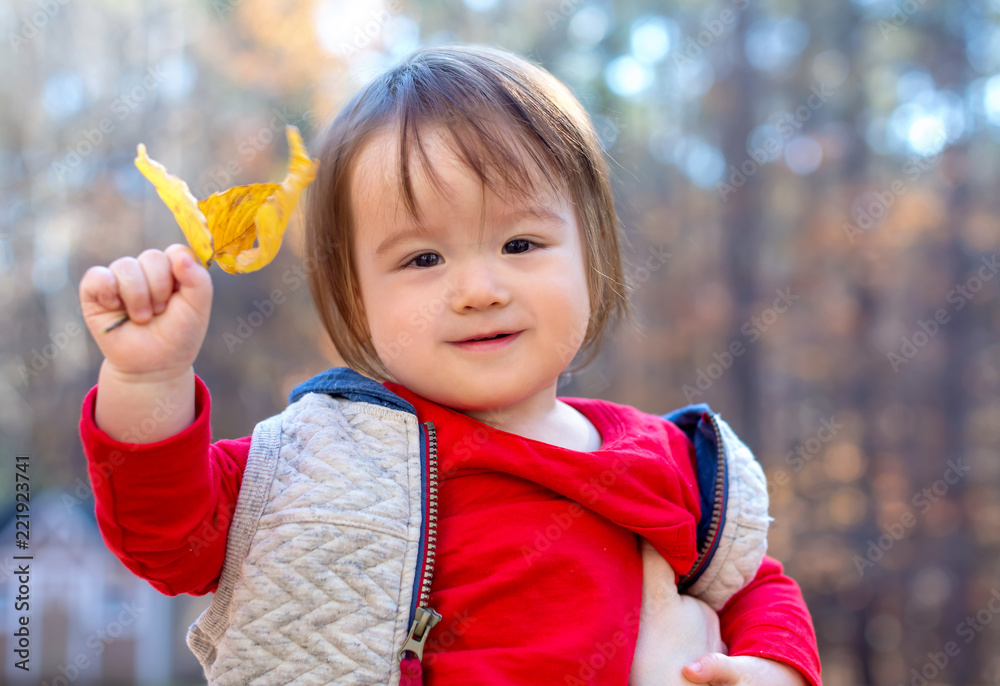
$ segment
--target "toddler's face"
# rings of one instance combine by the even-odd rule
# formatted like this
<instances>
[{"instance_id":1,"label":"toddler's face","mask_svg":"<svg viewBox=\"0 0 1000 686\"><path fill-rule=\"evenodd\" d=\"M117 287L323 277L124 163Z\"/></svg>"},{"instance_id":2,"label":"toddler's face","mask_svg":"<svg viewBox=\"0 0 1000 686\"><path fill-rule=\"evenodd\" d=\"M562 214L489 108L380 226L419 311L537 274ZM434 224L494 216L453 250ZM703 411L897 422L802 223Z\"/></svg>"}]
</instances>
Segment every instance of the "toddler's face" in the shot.
<instances>
[{"instance_id":1,"label":"toddler's face","mask_svg":"<svg viewBox=\"0 0 1000 686\"><path fill-rule=\"evenodd\" d=\"M354 257L364 310L376 351L396 380L415 393L456 410L471 411L522 408L550 409L557 380L583 342L590 314L583 248L575 214L566 193L551 196L544 181L538 180L539 197L507 203L480 185L479 179L453 155L437 130L422 139L429 161L445 186L442 194L435 189L415 153L409 165L417 202L428 231L426 235L409 234L394 241L411 225L397 181L398 145L394 136L380 135L362 151L353 174L351 192L355 217ZM498 332L513 333L492 343L460 343ZM518 211L534 206L539 216Z\"/></svg>"}]
</instances>

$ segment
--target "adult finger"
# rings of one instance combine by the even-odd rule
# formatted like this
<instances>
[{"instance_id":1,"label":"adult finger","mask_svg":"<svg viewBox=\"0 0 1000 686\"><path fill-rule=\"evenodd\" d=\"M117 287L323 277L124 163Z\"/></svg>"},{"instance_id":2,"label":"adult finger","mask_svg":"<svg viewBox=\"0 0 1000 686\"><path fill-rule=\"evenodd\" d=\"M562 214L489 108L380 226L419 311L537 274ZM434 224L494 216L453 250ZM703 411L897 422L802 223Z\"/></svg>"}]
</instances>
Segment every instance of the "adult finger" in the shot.
<instances>
[{"instance_id":1,"label":"adult finger","mask_svg":"<svg viewBox=\"0 0 1000 686\"><path fill-rule=\"evenodd\" d=\"M683 676L694 683L707 684L714 686L737 686L740 681L739 671L734 661L727 656L717 653L710 653L699 657L696 661L685 666L682 671Z\"/></svg>"}]
</instances>

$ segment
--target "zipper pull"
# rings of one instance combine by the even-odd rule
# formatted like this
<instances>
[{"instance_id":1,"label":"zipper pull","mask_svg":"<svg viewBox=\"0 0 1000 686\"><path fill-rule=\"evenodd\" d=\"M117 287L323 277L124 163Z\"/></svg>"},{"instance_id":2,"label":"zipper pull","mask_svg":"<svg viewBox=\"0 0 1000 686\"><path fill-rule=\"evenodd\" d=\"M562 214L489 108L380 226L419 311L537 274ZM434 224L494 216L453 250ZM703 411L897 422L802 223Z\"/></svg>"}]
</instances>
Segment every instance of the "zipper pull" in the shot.
<instances>
[{"instance_id":1,"label":"zipper pull","mask_svg":"<svg viewBox=\"0 0 1000 686\"><path fill-rule=\"evenodd\" d=\"M433 609L417 606L415 616L406 641L399 651L398 655L402 661L403 652L409 650L414 652L418 660L422 659L423 650L430 631L443 617Z\"/></svg>"}]
</instances>

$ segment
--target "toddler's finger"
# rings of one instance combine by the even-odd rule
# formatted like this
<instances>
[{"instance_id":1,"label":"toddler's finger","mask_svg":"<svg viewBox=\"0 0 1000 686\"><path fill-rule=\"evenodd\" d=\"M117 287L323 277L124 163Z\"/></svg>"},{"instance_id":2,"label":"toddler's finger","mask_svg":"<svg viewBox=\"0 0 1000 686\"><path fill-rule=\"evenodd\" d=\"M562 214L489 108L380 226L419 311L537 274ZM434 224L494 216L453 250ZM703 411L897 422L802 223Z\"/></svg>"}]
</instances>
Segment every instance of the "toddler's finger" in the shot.
<instances>
[{"instance_id":1,"label":"toddler's finger","mask_svg":"<svg viewBox=\"0 0 1000 686\"><path fill-rule=\"evenodd\" d=\"M121 257L110 263L109 268L114 274L118 281L119 295L124 303L129 319L136 323L145 323L152 317L149 288L142 267L135 257Z\"/></svg>"},{"instance_id":2,"label":"toddler's finger","mask_svg":"<svg viewBox=\"0 0 1000 686\"><path fill-rule=\"evenodd\" d=\"M106 266L93 266L88 268L81 279L79 290L81 307L85 314L92 314L102 312L122 310L124 306L118 294L118 283L116 277Z\"/></svg>"},{"instance_id":3,"label":"toddler's finger","mask_svg":"<svg viewBox=\"0 0 1000 686\"><path fill-rule=\"evenodd\" d=\"M153 315L162 313L166 308L166 304L173 291L174 283L169 257L163 251L155 249L148 249L139 254L137 259L141 266L149 289Z\"/></svg>"}]
</instances>

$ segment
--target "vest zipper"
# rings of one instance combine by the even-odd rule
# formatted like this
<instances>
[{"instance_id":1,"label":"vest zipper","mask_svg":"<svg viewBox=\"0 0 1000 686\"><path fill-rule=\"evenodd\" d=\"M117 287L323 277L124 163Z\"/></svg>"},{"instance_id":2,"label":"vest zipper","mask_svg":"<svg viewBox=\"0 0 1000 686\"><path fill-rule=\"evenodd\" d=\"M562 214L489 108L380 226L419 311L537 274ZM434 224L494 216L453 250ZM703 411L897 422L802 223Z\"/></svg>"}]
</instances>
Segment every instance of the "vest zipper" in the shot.
<instances>
[{"instance_id":1,"label":"vest zipper","mask_svg":"<svg viewBox=\"0 0 1000 686\"><path fill-rule=\"evenodd\" d=\"M679 578L678 587L685 586L694 575L698 573L714 543L717 535L722 516L722 510L724 502L726 460L720 430L717 423L715 415L710 415L710 420L714 429L716 438L716 446L718 455L713 510L705 542L690 572Z\"/></svg>"},{"instance_id":2,"label":"vest zipper","mask_svg":"<svg viewBox=\"0 0 1000 686\"><path fill-rule=\"evenodd\" d=\"M422 667L420 663L425 645L430 631L442 618L439 613L429 606L429 596L433 576L436 547L438 508L438 474L436 434L433 422L427 421L424 425L428 433L427 508L425 519L425 551L421 574L420 589L407 639L397 653L401 663L401 686L414 686L422 684ZM415 657L403 658L405 651L411 651Z\"/></svg>"}]
</instances>

